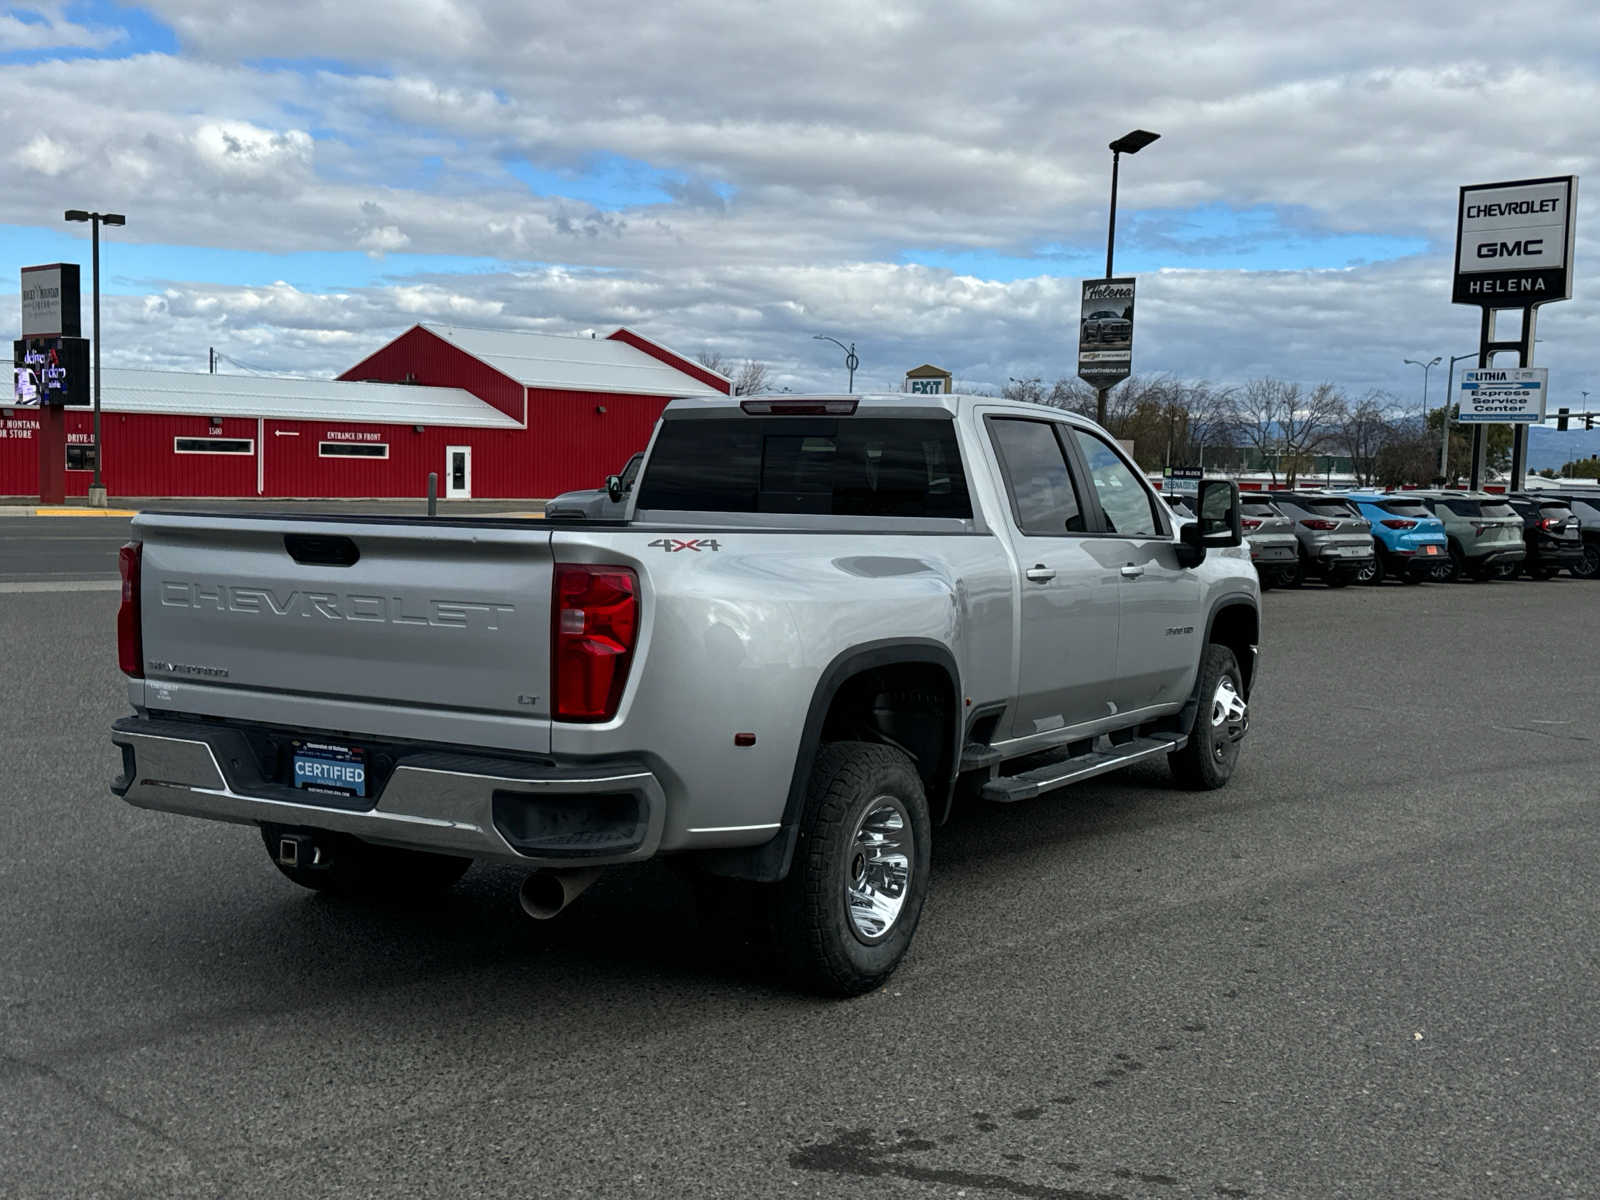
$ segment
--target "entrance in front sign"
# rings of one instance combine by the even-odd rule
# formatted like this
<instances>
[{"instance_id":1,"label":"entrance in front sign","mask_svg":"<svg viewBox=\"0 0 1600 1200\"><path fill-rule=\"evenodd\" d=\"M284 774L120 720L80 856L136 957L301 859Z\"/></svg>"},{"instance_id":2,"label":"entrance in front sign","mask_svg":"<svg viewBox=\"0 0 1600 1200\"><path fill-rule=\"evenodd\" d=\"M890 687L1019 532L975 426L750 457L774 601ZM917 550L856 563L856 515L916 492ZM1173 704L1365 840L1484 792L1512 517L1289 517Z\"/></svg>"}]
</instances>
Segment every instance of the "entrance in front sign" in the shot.
<instances>
[{"instance_id":1,"label":"entrance in front sign","mask_svg":"<svg viewBox=\"0 0 1600 1200\"><path fill-rule=\"evenodd\" d=\"M448 446L446 450L446 464L444 498L449 499L467 499L471 497L471 448L464 446Z\"/></svg>"}]
</instances>

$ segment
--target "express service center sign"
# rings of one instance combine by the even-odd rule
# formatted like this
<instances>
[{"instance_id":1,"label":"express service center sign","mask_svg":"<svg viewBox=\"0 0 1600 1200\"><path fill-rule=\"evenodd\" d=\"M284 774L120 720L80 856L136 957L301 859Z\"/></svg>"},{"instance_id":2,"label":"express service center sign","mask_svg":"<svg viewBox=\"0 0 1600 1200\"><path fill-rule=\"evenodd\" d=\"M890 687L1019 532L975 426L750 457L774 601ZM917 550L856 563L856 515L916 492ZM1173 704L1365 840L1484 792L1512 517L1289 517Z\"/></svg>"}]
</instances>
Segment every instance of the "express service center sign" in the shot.
<instances>
[{"instance_id":1,"label":"express service center sign","mask_svg":"<svg viewBox=\"0 0 1600 1200\"><path fill-rule=\"evenodd\" d=\"M1577 176L1566 176L1510 182L1464 186L1460 190L1453 302L1500 308L1522 308L1570 298Z\"/></svg>"},{"instance_id":2,"label":"express service center sign","mask_svg":"<svg viewBox=\"0 0 1600 1200\"><path fill-rule=\"evenodd\" d=\"M1078 365L1078 376L1097 388L1109 387L1128 377L1131 372L1135 278L1083 280Z\"/></svg>"},{"instance_id":3,"label":"express service center sign","mask_svg":"<svg viewBox=\"0 0 1600 1200\"><path fill-rule=\"evenodd\" d=\"M1548 372L1546 368L1486 368L1466 371L1458 389L1459 413L1455 420L1461 423L1538 423L1545 419Z\"/></svg>"}]
</instances>

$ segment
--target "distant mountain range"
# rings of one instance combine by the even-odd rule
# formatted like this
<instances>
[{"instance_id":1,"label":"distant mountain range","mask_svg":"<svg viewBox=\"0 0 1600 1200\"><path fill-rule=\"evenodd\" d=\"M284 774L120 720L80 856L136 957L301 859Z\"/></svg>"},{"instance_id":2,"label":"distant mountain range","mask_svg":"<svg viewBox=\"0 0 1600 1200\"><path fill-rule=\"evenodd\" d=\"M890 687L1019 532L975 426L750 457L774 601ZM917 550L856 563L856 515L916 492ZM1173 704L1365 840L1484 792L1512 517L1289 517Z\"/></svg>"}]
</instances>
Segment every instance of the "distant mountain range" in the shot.
<instances>
[{"instance_id":1,"label":"distant mountain range","mask_svg":"<svg viewBox=\"0 0 1600 1200\"><path fill-rule=\"evenodd\" d=\"M1600 421L1593 431L1583 431L1581 419L1577 429L1563 432L1548 426L1530 426L1528 469L1533 472L1547 468L1558 470L1567 462L1579 460L1600 454Z\"/></svg>"}]
</instances>

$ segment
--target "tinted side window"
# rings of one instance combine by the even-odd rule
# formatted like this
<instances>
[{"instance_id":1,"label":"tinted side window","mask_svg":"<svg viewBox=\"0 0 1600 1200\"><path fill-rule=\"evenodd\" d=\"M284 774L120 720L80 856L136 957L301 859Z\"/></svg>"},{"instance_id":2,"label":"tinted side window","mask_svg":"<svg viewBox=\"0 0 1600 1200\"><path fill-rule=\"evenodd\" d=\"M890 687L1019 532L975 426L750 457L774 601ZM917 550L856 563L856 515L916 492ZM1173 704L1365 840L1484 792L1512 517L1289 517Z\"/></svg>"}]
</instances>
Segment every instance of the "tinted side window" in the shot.
<instances>
[{"instance_id":1,"label":"tinted side window","mask_svg":"<svg viewBox=\"0 0 1600 1200\"><path fill-rule=\"evenodd\" d=\"M1451 498L1446 498L1439 501L1456 515L1466 517L1473 517L1481 515L1480 510L1480 502L1476 500Z\"/></svg>"},{"instance_id":2,"label":"tinted side window","mask_svg":"<svg viewBox=\"0 0 1600 1200\"><path fill-rule=\"evenodd\" d=\"M1073 433L1087 464L1092 484L1113 532L1129 536L1157 536L1163 534L1163 527L1147 492L1134 473L1109 445L1093 434L1074 428Z\"/></svg>"},{"instance_id":3,"label":"tinted side window","mask_svg":"<svg viewBox=\"0 0 1600 1200\"><path fill-rule=\"evenodd\" d=\"M952 421L920 418L868 418L754 417L741 415L727 420L669 420L663 425L642 482L638 508L685 511L795 513L859 516L971 518L971 506Z\"/></svg>"},{"instance_id":4,"label":"tinted side window","mask_svg":"<svg viewBox=\"0 0 1600 1200\"><path fill-rule=\"evenodd\" d=\"M992 417L987 423L999 454L1019 529L1027 535L1058 535L1085 530L1081 502L1052 422Z\"/></svg>"}]
</instances>

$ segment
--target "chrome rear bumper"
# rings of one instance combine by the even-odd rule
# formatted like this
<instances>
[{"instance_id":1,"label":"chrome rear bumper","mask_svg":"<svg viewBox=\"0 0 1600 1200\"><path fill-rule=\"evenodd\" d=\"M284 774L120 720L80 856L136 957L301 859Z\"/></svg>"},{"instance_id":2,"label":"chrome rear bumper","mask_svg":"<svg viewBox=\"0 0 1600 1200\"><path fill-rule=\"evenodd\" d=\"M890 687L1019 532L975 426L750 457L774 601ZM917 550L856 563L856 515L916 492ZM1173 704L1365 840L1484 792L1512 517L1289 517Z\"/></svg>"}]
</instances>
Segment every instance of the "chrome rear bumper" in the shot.
<instances>
[{"instance_id":1,"label":"chrome rear bumper","mask_svg":"<svg viewBox=\"0 0 1600 1200\"><path fill-rule=\"evenodd\" d=\"M127 717L114 725L112 740L123 752L124 772L112 784L112 791L134 806L230 822L336 830L378 843L528 866L604 865L650 858L660 845L665 813L664 791L654 774L637 764L553 765L463 755L420 752L402 756L367 810L322 805L291 789L253 777L242 736L225 728ZM584 824L585 811L591 807L610 823L601 830Z\"/></svg>"}]
</instances>

